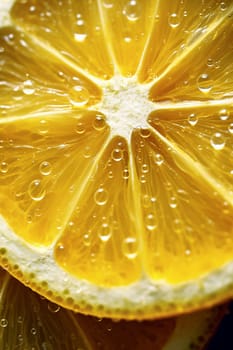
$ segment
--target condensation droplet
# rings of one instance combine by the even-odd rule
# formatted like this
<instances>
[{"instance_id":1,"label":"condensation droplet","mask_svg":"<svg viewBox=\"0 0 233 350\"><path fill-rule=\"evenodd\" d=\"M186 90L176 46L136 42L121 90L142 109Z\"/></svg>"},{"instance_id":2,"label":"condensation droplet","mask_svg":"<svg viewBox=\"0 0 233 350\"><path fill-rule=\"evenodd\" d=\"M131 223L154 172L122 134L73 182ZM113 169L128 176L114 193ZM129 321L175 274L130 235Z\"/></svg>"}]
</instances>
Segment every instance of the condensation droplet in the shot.
<instances>
[{"instance_id":1,"label":"condensation droplet","mask_svg":"<svg viewBox=\"0 0 233 350\"><path fill-rule=\"evenodd\" d=\"M124 170L123 168L123 174L122 175L123 179L127 180L129 177L129 171L126 167Z\"/></svg>"},{"instance_id":2,"label":"condensation droplet","mask_svg":"<svg viewBox=\"0 0 233 350\"><path fill-rule=\"evenodd\" d=\"M114 161L118 161L117 162L122 160L123 158L123 151L121 149L117 148L116 148L112 151L111 156Z\"/></svg>"},{"instance_id":3,"label":"condensation droplet","mask_svg":"<svg viewBox=\"0 0 233 350\"><path fill-rule=\"evenodd\" d=\"M29 95L31 95L35 93L35 89L33 81L29 80L27 80L23 82L23 90L24 94Z\"/></svg>"},{"instance_id":4,"label":"condensation droplet","mask_svg":"<svg viewBox=\"0 0 233 350\"><path fill-rule=\"evenodd\" d=\"M0 172L4 174L8 172L9 168L9 166L7 162L6 161L2 161L0 164Z\"/></svg>"},{"instance_id":5,"label":"condensation droplet","mask_svg":"<svg viewBox=\"0 0 233 350\"><path fill-rule=\"evenodd\" d=\"M6 328L8 325L8 320L6 318L2 318L0 321L0 325L2 328Z\"/></svg>"},{"instance_id":6,"label":"condensation droplet","mask_svg":"<svg viewBox=\"0 0 233 350\"><path fill-rule=\"evenodd\" d=\"M93 127L97 130L99 131L100 130L104 129L106 126L106 119L104 115L102 114L97 114L93 123Z\"/></svg>"},{"instance_id":7,"label":"condensation droplet","mask_svg":"<svg viewBox=\"0 0 233 350\"><path fill-rule=\"evenodd\" d=\"M41 174L46 176L50 175L52 171L52 167L50 163L48 161L44 161L40 164L39 169L39 170Z\"/></svg>"},{"instance_id":8,"label":"condensation droplet","mask_svg":"<svg viewBox=\"0 0 233 350\"><path fill-rule=\"evenodd\" d=\"M154 162L159 166L161 166L163 164L164 160L164 157L160 154L158 153L154 155Z\"/></svg>"},{"instance_id":9,"label":"condensation droplet","mask_svg":"<svg viewBox=\"0 0 233 350\"><path fill-rule=\"evenodd\" d=\"M122 251L125 256L129 259L135 259L138 253L138 243L136 238L134 237L128 237L124 239L122 245Z\"/></svg>"},{"instance_id":10,"label":"condensation droplet","mask_svg":"<svg viewBox=\"0 0 233 350\"><path fill-rule=\"evenodd\" d=\"M94 199L97 205L98 205L102 206L106 204L108 200L108 193L104 188L100 188L95 192L94 197Z\"/></svg>"},{"instance_id":11,"label":"condensation droplet","mask_svg":"<svg viewBox=\"0 0 233 350\"><path fill-rule=\"evenodd\" d=\"M81 134L85 133L86 129L85 130L85 126L82 122L78 122L75 129L76 133Z\"/></svg>"},{"instance_id":12,"label":"condensation droplet","mask_svg":"<svg viewBox=\"0 0 233 350\"><path fill-rule=\"evenodd\" d=\"M140 132L140 136L144 138L146 138L150 137L151 133L151 131L147 128L141 128L139 134Z\"/></svg>"},{"instance_id":13,"label":"condensation droplet","mask_svg":"<svg viewBox=\"0 0 233 350\"><path fill-rule=\"evenodd\" d=\"M175 208L177 207L177 202L176 197L172 196L174 197L171 197L169 202L169 206L174 209Z\"/></svg>"},{"instance_id":14,"label":"condensation droplet","mask_svg":"<svg viewBox=\"0 0 233 350\"><path fill-rule=\"evenodd\" d=\"M71 104L75 107L81 107L87 104L90 98L90 95L88 90L84 87L79 85L74 85L69 91L69 99Z\"/></svg>"},{"instance_id":15,"label":"condensation droplet","mask_svg":"<svg viewBox=\"0 0 233 350\"><path fill-rule=\"evenodd\" d=\"M228 127L228 131L232 134L233 134L233 123L230 123Z\"/></svg>"},{"instance_id":16,"label":"condensation droplet","mask_svg":"<svg viewBox=\"0 0 233 350\"><path fill-rule=\"evenodd\" d=\"M168 24L169 22L170 27L175 28L179 26L180 22L179 16L175 13L173 13L169 16L168 20Z\"/></svg>"},{"instance_id":17,"label":"condensation droplet","mask_svg":"<svg viewBox=\"0 0 233 350\"><path fill-rule=\"evenodd\" d=\"M226 3L225 2L221 2L220 5L220 10L222 11L226 11L227 7Z\"/></svg>"},{"instance_id":18,"label":"condensation droplet","mask_svg":"<svg viewBox=\"0 0 233 350\"><path fill-rule=\"evenodd\" d=\"M114 4L113 0L105 0L103 1L103 5L105 8L109 8L109 9L113 7L114 5Z\"/></svg>"},{"instance_id":19,"label":"condensation droplet","mask_svg":"<svg viewBox=\"0 0 233 350\"><path fill-rule=\"evenodd\" d=\"M123 39L125 41L123 42L130 43L132 41L132 37L129 35L125 35Z\"/></svg>"},{"instance_id":20,"label":"condensation droplet","mask_svg":"<svg viewBox=\"0 0 233 350\"><path fill-rule=\"evenodd\" d=\"M37 332L36 328L31 328L31 333L32 335L36 335L37 333Z\"/></svg>"},{"instance_id":21,"label":"condensation droplet","mask_svg":"<svg viewBox=\"0 0 233 350\"><path fill-rule=\"evenodd\" d=\"M139 18L141 11L140 4L135 0L130 0L125 6L122 12L127 18L127 19L131 21L135 21Z\"/></svg>"},{"instance_id":22,"label":"condensation droplet","mask_svg":"<svg viewBox=\"0 0 233 350\"><path fill-rule=\"evenodd\" d=\"M149 172L149 168L148 164L144 163L145 164L142 164L141 168L141 172L144 173L148 173Z\"/></svg>"},{"instance_id":23,"label":"condensation droplet","mask_svg":"<svg viewBox=\"0 0 233 350\"><path fill-rule=\"evenodd\" d=\"M157 221L155 215L152 213L150 213L146 216L145 220L145 224L147 229L151 231L153 231L157 226Z\"/></svg>"},{"instance_id":24,"label":"condensation droplet","mask_svg":"<svg viewBox=\"0 0 233 350\"><path fill-rule=\"evenodd\" d=\"M212 58L208 58L207 61L207 66L209 67L213 67L214 65L214 60Z\"/></svg>"},{"instance_id":25,"label":"condensation droplet","mask_svg":"<svg viewBox=\"0 0 233 350\"><path fill-rule=\"evenodd\" d=\"M211 146L216 150L222 150L224 148L225 144L225 139L221 133L218 132L216 133L211 137L210 142Z\"/></svg>"},{"instance_id":26,"label":"condensation droplet","mask_svg":"<svg viewBox=\"0 0 233 350\"><path fill-rule=\"evenodd\" d=\"M42 180L36 179L30 183L28 191L29 195L34 201L38 201L42 200L45 196L46 192L41 181Z\"/></svg>"},{"instance_id":27,"label":"condensation droplet","mask_svg":"<svg viewBox=\"0 0 233 350\"><path fill-rule=\"evenodd\" d=\"M191 126L195 126L197 124L198 120L197 116L195 116L197 115L193 113L188 116L188 121Z\"/></svg>"},{"instance_id":28,"label":"condensation droplet","mask_svg":"<svg viewBox=\"0 0 233 350\"><path fill-rule=\"evenodd\" d=\"M204 73L200 75L197 80L197 84L198 88L201 92L206 93L210 92L213 86L213 82L210 78L208 74Z\"/></svg>"},{"instance_id":29,"label":"condensation droplet","mask_svg":"<svg viewBox=\"0 0 233 350\"><path fill-rule=\"evenodd\" d=\"M111 229L108 223L104 222L101 226L99 230L98 235L101 240L101 241L106 242L110 239L111 235Z\"/></svg>"},{"instance_id":30,"label":"condensation droplet","mask_svg":"<svg viewBox=\"0 0 233 350\"><path fill-rule=\"evenodd\" d=\"M228 119L230 115L229 111L228 110L224 108L225 109L221 109L219 113L219 116L220 120L224 121Z\"/></svg>"},{"instance_id":31,"label":"condensation droplet","mask_svg":"<svg viewBox=\"0 0 233 350\"><path fill-rule=\"evenodd\" d=\"M48 128L48 121L46 120L40 120L39 125L39 132L42 136L43 135L48 133L49 126Z\"/></svg>"},{"instance_id":32,"label":"condensation droplet","mask_svg":"<svg viewBox=\"0 0 233 350\"><path fill-rule=\"evenodd\" d=\"M90 247L91 242L90 235L91 234L87 233L83 235L83 244L88 247L89 245Z\"/></svg>"},{"instance_id":33,"label":"condensation droplet","mask_svg":"<svg viewBox=\"0 0 233 350\"><path fill-rule=\"evenodd\" d=\"M53 313L57 313L60 309L60 306L54 303L50 302L48 302L48 310Z\"/></svg>"},{"instance_id":34,"label":"condensation droplet","mask_svg":"<svg viewBox=\"0 0 233 350\"><path fill-rule=\"evenodd\" d=\"M76 41L80 42L84 42L87 37L87 32L85 22L83 19L84 18L79 17L76 22L76 26L74 30L74 37Z\"/></svg>"}]
</instances>

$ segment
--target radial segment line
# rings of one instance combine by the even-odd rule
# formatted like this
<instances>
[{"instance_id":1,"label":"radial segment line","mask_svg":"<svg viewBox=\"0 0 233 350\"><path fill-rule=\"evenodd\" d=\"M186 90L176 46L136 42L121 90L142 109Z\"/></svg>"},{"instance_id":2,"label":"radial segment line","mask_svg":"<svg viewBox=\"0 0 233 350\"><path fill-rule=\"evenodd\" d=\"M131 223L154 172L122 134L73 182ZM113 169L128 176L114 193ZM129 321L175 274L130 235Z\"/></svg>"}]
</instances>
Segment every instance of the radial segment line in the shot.
<instances>
[{"instance_id":1,"label":"radial segment line","mask_svg":"<svg viewBox=\"0 0 233 350\"><path fill-rule=\"evenodd\" d=\"M114 53L112 45L112 41L109 35L108 34L109 30L108 30L104 14L101 2L101 0L97 0L97 4L99 12L102 30L103 30L103 34L105 41L107 50L110 58L113 64L114 70L114 75L121 75L116 58L114 54Z\"/></svg>"},{"instance_id":2,"label":"radial segment line","mask_svg":"<svg viewBox=\"0 0 233 350\"><path fill-rule=\"evenodd\" d=\"M220 107L230 107L230 109L233 105L233 97L231 98L219 99L215 100L197 101L194 100L178 102L167 101L163 102L156 102L156 110L176 110L193 108L202 109L200 108Z\"/></svg>"},{"instance_id":3,"label":"radial segment line","mask_svg":"<svg viewBox=\"0 0 233 350\"><path fill-rule=\"evenodd\" d=\"M210 173L210 172L206 170L204 166L203 166L197 161L196 161L179 147L174 143L170 141L156 130L154 129L153 128L153 133L170 148L174 150L183 164L185 164L186 167L191 170L191 173L194 178L194 176L201 177L203 182L208 183L216 192L220 194L225 201L227 201L233 208L233 197L226 188L219 183Z\"/></svg>"},{"instance_id":4,"label":"radial segment line","mask_svg":"<svg viewBox=\"0 0 233 350\"><path fill-rule=\"evenodd\" d=\"M213 33L216 29L223 25L227 18L228 17L232 14L233 10L233 4L226 12L222 17L217 20L212 22L212 23L208 28L208 30L194 42L185 50L181 53L175 57L171 64L165 69L164 70L158 78L154 80L154 84L155 84L166 76L173 68L177 66L199 45L204 41L206 40L209 35Z\"/></svg>"}]
</instances>

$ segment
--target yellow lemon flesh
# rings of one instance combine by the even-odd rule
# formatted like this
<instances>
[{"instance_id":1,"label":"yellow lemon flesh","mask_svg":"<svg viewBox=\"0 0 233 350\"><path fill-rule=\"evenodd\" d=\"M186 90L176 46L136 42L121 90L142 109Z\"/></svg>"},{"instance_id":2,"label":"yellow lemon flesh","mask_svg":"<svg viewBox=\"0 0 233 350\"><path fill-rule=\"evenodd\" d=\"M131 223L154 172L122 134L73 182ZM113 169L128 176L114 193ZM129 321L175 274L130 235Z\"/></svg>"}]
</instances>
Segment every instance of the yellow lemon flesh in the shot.
<instances>
[{"instance_id":1,"label":"yellow lemon flesh","mask_svg":"<svg viewBox=\"0 0 233 350\"><path fill-rule=\"evenodd\" d=\"M79 1L52 1L20 0L15 2L0 32L0 205L1 209L0 230L1 264L19 279L50 299L75 310L96 315L130 318L148 318L180 313L206 306L232 296L233 276L233 95L233 28L232 24L233 4L229 1L173 1Z\"/></svg>"}]
</instances>

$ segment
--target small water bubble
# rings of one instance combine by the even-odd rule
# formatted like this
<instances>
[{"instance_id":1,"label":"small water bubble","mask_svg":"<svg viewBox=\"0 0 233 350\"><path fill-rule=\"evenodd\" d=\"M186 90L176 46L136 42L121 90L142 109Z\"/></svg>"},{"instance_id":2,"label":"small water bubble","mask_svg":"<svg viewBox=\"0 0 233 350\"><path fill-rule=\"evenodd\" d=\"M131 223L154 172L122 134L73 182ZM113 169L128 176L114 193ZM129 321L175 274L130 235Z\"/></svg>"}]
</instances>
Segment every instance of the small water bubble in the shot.
<instances>
[{"instance_id":1,"label":"small water bubble","mask_svg":"<svg viewBox=\"0 0 233 350\"><path fill-rule=\"evenodd\" d=\"M208 58L207 61L207 66L209 67L213 67L214 65L214 60L212 58Z\"/></svg>"},{"instance_id":2,"label":"small water bubble","mask_svg":"<svg viewBox=\"0 0 233 350\"><path fill-rule=\"evenodd\" d=\"M97 205L102 206L106 204L108 200L108 193L104 188L100 188L95 192L94 197L94 199Z\"/></svg>"},{"instance_id":3,"label":"small water bubble","mask_svg":"<svg viewBox=\"0 0 233 350\"><path fill-rule=\"evenodd\" d=\"M158 153L154 155L154 162L159 166L161 166L163 164L164 160L164 157L160 154Z\"/></svg>"},{"instance_id":4,"label":"small water bubble","mask_svg":"<svg viewBox=\"0 0 233 350\"><path fill-rule=\"evenodd\" d=\"M26 215L26 220L28 224L31 224L33 221L33 215L29 213Z\"/></svg>"},{"instance_id":5,"label":"small water bubble","mask_svg":"<svg viewBox=\"0 0 233 350\"><path fill-rule=\"evenodd\" d=\"M197 80L197 84L198 88L201 92L206 93L210 92L213 86L213 82L208 74L204 73L200 75Z\"/></svg>"},{"instance_id":6,"label":"small water bubble","mask_svg":"<svg viewBox=\"0 0 233 350\"><path fill-rule=\"evenodd\" d=\"M92 155L92 150L90 146L85 146L83 153L84 158L86 158L86 159L91 157Z\"/></svg>"},{"instance_id":7,"label":"small water bubble","mask_svg":"<svg viewBox=\"0 0 233 350\"><path fill-rule=\"evenodd\" d=\"M85 133L86 129L84 124L82 122L78 122L75 128L75 130L77 134L81 134Z\"/></svg>"},{"instance_id":8,"label":"small water bubble","mask_svg":"<svg viewBox=\"0 0 233 350\"><path fill-rule=\"evenodd\" d=\"M233 123L230 123L228 127L228 131L232 134L233 134Z\"/></svg>"},{"instance_id":9,"label":"small water bubble","mask_svg":"<svg viewBox=\"0 0 233 350\"><path fill-rule=\"evenodd\" d=\"M141 11L140 4L135 0L130 0L125 6L122 12L127 18L130 21L135 21L139 18Z\"/></svg>"},{"instance_id":10,"label":"small water bubble","mask_svg":"<svg viewBox=\"0 0 233 350\"><path fill-rule=\"evenodd\" d=\"M197 124L198 120L198 119L195 113L191 113L188 117L188 121L191 126L195 126Z\"/></svg>"},{"instance_id":11,"label":"small water bubble","mask_svg":"<svg viewBox=\"0 0 233 350\"><path fill-rule=\"evenodd\" d=\"M46 176L50 175L52 171L52 167L50 163L51 162L45 161L41 162L41 163L39 167L39 170L42 175Z\"/></svg>"},{"instance_id":12,"label":"small water bubble","mask_svg":"<svg viewBox=\"0 0 233 350\"><path fill-rule=\"evenodd\" d=\"M129 177L129 171L126 167L124 170L123 168L123 174L122 175L123 179L127 180Z\"/></svg>"},{"instance_id":13,"label":"small water bubble","mask_svg":"<svg viewBox=\"0 0 233 350\"><path fill-rule=\"evenodd\" d=\"M88 245L89 247L91 243L90 234L89 233L85 233L83 236L83 244L88 247Z\"/></svg>"},{"instance_id":14,"label":"small water bubble","mask_svg":"<svg viewBox=\"0 0 233 350\"><path fill-rule=\"evenodd\" d=\"M228 110L224 108L225 109L221 109L219 113L219 116L220 120L224 121L228 119L230 115L229 111Z\"/></svg>"},{"instance_id":15,"label":"small water bubble","mask_svg":"<svg viewBox=\"0 0 233 350\"><path fill-rule=\"evenodd\" d=\"M111 156L114 161L118 161L117 162L122 160L123 158L123 151L121 149L117 148L116 148L112 151Z\"/></svg>"},{"instance_id":16,"label":"small water bubble","mask_svg":"<svg viewBox=\"0 0 233 350\"><path fill-rule=\"evenodd\" d=\"M108 178L112 179L114 177L113 172L111 169L108 173Z\"/></svg>"},{"instance_id":17,"label":"small water bubble","mask_svg":"<svg viewBox=\"0 0 233 350\"><path fill-rule=\"evenodd\" d=\"M41 180L39 179L34 179L30 184L28 190L29 196L35 201L40 201L45 197L46 191L43 185Z\"/></svg>"},{"instance_id":18,"label":"small water bubble","mask_svg":"<svg viewBox=\"0 0 233 350\"><path fill-rule=\"evenodd\" d=\"M148 164L144 163L145 164L142 164L141 168L141 172L144 173L148 173L149 172L149 168Z\"/></svg>"},{"instance_id":19,"label":"small water bubble","mask_svg":"<svg viewBox=\"0 0 233 350\"><path fill-rule=\"evenodd\" d=\"M169 22L170 27L175 28L179 26L180 25L180 21L179 17L176 13L172 13L169 17L168 20L168 24Z\"/></svg>"},{"instance_id":20,"label":"small water bubble","mask_svg":"<svg viewBox=\"0 0 233 350\"><path fill-rule=\"evenodd\" d=\"M32 335L36 335L37 333L37 332L36 328L31 328L31 333Z\"/></svg>"},{"instance_id":21,"label":"small water bubble","mask_svg":"<svg viewBox=\"0 0 233 350\"><path fill-rule=\"evenodd\" d=\"M48 122L47 120L40 120L39 125L39 133L42 135L47 134L49 129Z\"/></svg>"},{"instance_id":22,"label":"small water bubble","mask_svg":"<svg viewBox=\"0 0 233 350\"><path fill-rule=\"evenodd\" d=\"M129 35L125 35L123 39L125 41L123 42L130 43L132 41L132 37L128 34Z\"/></svg>"},{"instance_id":23,"label":"small water bubble","mask_svg":"<svg viewBox=\"0 0 233 350\"><path fill-rule=\"evenodd\" d=\"M98 235L102 242L106 242L110 239L111 235L111 229L108 223L104 222L101 226L99 230Z\"/></svg>"},{"instance_id":24,"label":"small water bubble","mask_svg":"<svg viewBox=\"0 0 233 350\"><path fill-rule=\"evenodd\" d=\"M139 134L140 132L140 136L144 138L146 138L150 137L151 133L151 131L147 128L141 128Z\"/></svg>"},{"instance_id":25,"label":"small water bubble","mask_svg":"<svg viewBox=\"0 0 233 350\"><path fill-rule=\"evenodd\" d=\"M93 127L97 130L99 131L100 130L104 129L106 126L106 119L104 115L102 114L97 114L93 123Z\"/></svg>"},{"instance_id":26,"label":"small water bubble","mask_svg":"<svg viewBox=\"0 0 233 350\"><path fill-rule=\"evenodd\" d=\"M128 237L124 239L122 245L122 251L125 256L129 259L135 259L138 253L138 243L136 238L134 237Z\"/></svg>"},{"instance_id":27,"label":"small water bubble","mask_svg":"<svg viewBox=\"0 0 233 350\"><path fill-rule=\"evenodd\" d=\"M8 172L9 168L9 166L7 162L6 161L2 161L0 164L0 172L4 174Z\"/></svg>"},{"instance_id":28,"label":"small water bubble","mask_svg":"<svg viewBox=\"0 0 233 350\"><path fill-rule=\"evenodd\" d=\"M48 302L48 310L53 313L55 313L59 312L60 308L60 306L54 303L50 302Z\"/></svg>"},{"instance_id":29,"label":"small water bubble","mask_svg":"<svg viewBox=\"0 0 233 350\"><path fill-rule=\"evenodd\" d=\"M225 139L221 133L219 132L217 132L211 137L210 142L211 146L216 150L222 150L224 148L225 144Z\"/></svg>"},{"instance_id":30,"label":"small water bubble","mask_svg":"<svg viewBox=\"0 0 233 350\"><path fill-rule=\"evenodd\" d=\"M2 318L0 321L0 327L5 328L8 326L8 320L6 318Z\"/></svg>"},{"instance_id":31,"label":"small water bubble","mask_svg":"<svg viewBox=\"0 0 233 350\"><path fill-rule=\"evenodd\" d=\"M144 184L147 182L145 174L142 174L140 177L140 181L143 185Z\"/></svg>"},{"instance_id":32,"label":"small water bubble","mask_svg":"<svg viewBox=\"0 0 233 350\"><path fill-rule=\"evenodd\" d=\"M35 93L35 89L34 82L31 80L27 80L23 82L23 90L24 94L29 95L31 95Z\"/></svg>"},{"instance_id":33,"label":"small water bubble","mask_svg":"<svg viewBox=\"0 0 233 350\"><path fill-rule=\"evenodd\" d=\"M225 2L221 2L220 5L220 10L222 11L226 11L227 7L227 4Z\"/></svg>"},{"instance_id":34,"label":"small water bubble","mask_svg":"<svg viewBox=\"0 0 233 350\"><path fill-rule=\"evenodd\" d=\"M76 22L76 25L74 35L75 40L79 42L84 42L87 37L87 31L85 23L86 22L82 19L84 18L79 17Z\"/></svg>"},{"instance_id":35,"label":"small water bubble","mask_svg":"<svg viewBox=\"0 0 233 350\"><path fill-rule=\"evenodd\" d=\"M69 99L71 103L74 107L81 107L87 104L90 98L90 95L88 90L84 87L80 85L74 85L69 91Z\"/></svg>"},{"instance_id":36,"label":"small water bubble","mask_svg":"<svg viewBox=\"0 0 233 350\"><path fill-rule=\"evenodd\" d=\"M157 221L155 215L153 213L149 213L146 217L145 220L146 228L151 231L153 231L157 226Z\"/></svg>"},{"instance_id":37,"label":"small water bubble","mask_svg":"<svg viewBox=\"0 0 233 350\"><path fill-rule=\"evenodd\" d=\"M109 9L113 7L114 5L114 1L112 0L103 0L103 5L104 7Z\"/></svg>"},{"instance_id":38,"label":"small water bubble","mask_svg":"<svg viewBox=\"0 0 233 350\"><path fill-rule=\"evenodd\" d=\"M177 207L177 201L176 197L172 196L170 199L169 206L174 209L175 208Z\"/></svg>"}]
</instances>

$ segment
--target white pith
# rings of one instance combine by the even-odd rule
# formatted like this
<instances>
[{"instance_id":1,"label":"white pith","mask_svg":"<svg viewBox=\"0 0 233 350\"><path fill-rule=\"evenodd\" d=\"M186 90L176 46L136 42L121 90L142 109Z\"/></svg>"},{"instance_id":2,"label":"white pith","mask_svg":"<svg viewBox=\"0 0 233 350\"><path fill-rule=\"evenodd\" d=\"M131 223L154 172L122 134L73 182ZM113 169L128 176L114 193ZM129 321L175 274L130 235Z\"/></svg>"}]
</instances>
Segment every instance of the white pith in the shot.
<instances>
[{"instance_id":1,"label":"white pith","mask_svg":"<svg viewBox=\"0 0 233 350\"><path fill-rule=\"evenodd\" d=\"M133 129L142 128L148 128L149 126L147 119L150 113L156 109L155 103L151 102L148 97L150 84L146 85L138 84L136 77L130 78L125 78L121 76L114 76L112 79L102 83L103 96L102 100L95 108L106 116L108 125L110 125L112 136L117 135L121 135L130 143L130 136Z\"/></svg>"}]
</instances>

